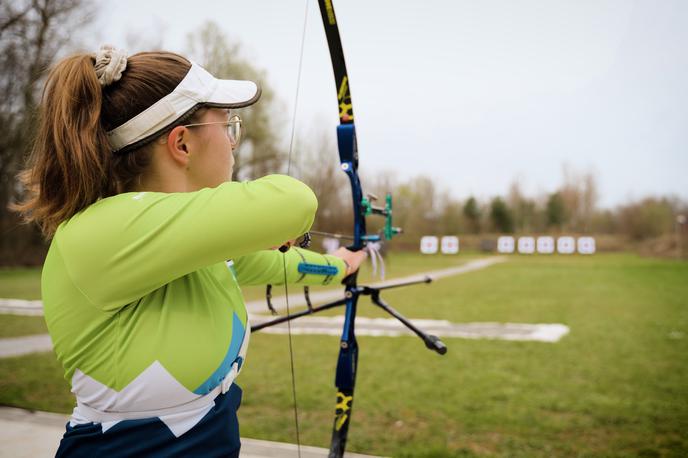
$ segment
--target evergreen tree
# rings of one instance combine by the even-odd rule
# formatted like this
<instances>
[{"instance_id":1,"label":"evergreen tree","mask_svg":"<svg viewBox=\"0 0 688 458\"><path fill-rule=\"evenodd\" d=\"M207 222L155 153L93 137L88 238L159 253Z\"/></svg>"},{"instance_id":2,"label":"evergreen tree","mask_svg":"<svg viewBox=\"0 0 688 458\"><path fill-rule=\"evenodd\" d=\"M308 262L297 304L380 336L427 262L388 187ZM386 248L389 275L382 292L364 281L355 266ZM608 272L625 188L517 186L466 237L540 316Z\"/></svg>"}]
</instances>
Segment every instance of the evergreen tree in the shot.
<instances>
[{"instance_id":1,"label":"evergreen tree","mask_svg":"<svg viewBox=\"0 0 688 458\"><path fill-rule=\"evenodd\" d=\"M566 210L564 200L562 195L560 192L556 192L549 195L546 206L546 219L548 228L554 227L560 230L566 221Z\"/></svg>"},{"instance_id":2,"label":"evergreen tree","mask_svg":"<svg viewBox=\"0 0 688 458\"><path fill-rule=\"evenodd\" d=\"M496 197L491 201L490 212L490 219L495 230L502 233L512 233L514 230L514 221L512 213L502 198Z\"/></svg>"},{"instance_id":3,"label":"evergreen tree","mask_svg":"<svg viewBox=\"0 0 688 458\"><path fill-rule=\"evenodd\" d=\"M463 213L466 219L469 226L469 232L474 233L480 233L480 210L476 199L471 195L464 205L463 209Z\"/></svg>"}]
</instances>

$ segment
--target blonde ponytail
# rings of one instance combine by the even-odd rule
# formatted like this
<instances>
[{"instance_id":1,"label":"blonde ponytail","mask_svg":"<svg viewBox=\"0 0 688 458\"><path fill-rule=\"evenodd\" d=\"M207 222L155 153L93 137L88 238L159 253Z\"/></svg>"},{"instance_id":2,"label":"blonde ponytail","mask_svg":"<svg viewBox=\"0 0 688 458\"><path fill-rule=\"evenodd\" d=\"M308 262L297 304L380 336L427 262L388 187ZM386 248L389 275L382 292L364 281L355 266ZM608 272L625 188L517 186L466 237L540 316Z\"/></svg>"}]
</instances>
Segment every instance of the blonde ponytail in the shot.
<instances>
[{"instance_id":1,"label":"blonde ponytail","mask_svg":"<svg viewBox=\"0 0 688 458\"><path fill-rule=\"evenodd\" d=\"M100 83L94 65L94 56L87 54L74 55L59 62L50 72L42 95L37 133L25 169L19 176L27 191L26 201L14 206L28 222L37 222L46 236L51 237L60 224L99 199L128 190L150 163L150 150L145 146L122 155L113 155L105 132L122 124L171 92L189 71L190 63L184 58L173 53L153 52L131 56L121 77L104 87Z\"/></svg>"}]
</instances>

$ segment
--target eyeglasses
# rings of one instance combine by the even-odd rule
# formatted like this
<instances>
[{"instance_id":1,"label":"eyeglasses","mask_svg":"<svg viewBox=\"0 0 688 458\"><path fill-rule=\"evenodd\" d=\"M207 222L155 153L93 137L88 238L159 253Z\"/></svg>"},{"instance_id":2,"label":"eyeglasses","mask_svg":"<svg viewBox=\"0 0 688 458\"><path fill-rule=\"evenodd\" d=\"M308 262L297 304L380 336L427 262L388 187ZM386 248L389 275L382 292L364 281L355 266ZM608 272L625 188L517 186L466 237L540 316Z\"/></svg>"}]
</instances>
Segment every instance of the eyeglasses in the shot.
<instances>
[{"instance_id":1,"label":"eyeglasses","mask_svg":"<svg viewBox=\"0 0 688 458\"><path fill-rule=\"evenodd\" d=\"M239 145L242 135L242 121L239 115L234 115L227 121L221 121L213 122L199 123L184 125L181 127L193 127L218 124L221 124L226 126L227 133L229 137L233 147L235 148Z\"/></svg>"}]
</instances>

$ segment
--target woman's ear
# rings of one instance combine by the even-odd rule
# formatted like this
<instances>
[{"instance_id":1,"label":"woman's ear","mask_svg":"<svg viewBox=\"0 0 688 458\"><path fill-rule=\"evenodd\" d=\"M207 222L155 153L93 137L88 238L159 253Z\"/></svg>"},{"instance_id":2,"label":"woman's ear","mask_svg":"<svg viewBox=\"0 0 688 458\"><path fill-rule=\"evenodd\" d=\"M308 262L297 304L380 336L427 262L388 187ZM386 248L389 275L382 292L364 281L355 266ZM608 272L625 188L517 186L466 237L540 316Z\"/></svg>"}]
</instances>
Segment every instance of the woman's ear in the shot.
<instances>
[{"instance_id":1,"label":"woman's ear","mask_svg":"<svg viewBox=\"0 0 688 458\"><path fill-rule=\"evenodd\" d=\"M166 147L168 153L173 160L181 166L187 167L189 158L189 151L187 143L190 130L183 126L178 126L171 130L167 137Z\"/></svg>"}]
</instances>

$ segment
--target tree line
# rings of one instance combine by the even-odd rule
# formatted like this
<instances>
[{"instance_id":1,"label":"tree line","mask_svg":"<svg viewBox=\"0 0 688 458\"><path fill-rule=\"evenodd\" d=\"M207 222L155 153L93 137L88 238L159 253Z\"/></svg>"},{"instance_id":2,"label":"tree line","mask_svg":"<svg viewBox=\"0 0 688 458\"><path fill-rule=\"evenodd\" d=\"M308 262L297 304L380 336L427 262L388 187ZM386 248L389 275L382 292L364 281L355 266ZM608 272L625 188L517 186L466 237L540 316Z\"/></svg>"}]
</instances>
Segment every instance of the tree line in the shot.
<instances>
[{"instance_id":1,"label":"tree line","mask_svg":"<svg viewBox=\"0 0 688 458\"><path fill-rule=\"evenodd\" d=\"M499 234L526 235L584 235L606 236L615 243L602 245L616 249L635 249L653 243L662 245L661 249L652 249L650 254L674 256L681 243L688 235L688 205L676 197L646 197L609 209L599 207L596 181L592 173L575 173L565 167L562 185L554 191L534 196L525 195L516 181L512 184L507 195L480 199L474 196L458 199L447 190L440 188L431 177L417 177L401 182L396 181L392 173L363 178L368 189L378 190L377 196L384 197L384 192L391 191L395 199L394 214L395 223L404 228L405 242L399 245L416 249L419 239L424 235L457 235L474 241L473 247L478 247L477 241L495 240ZM348 191L346 177L329 176L330 170L339 171L331 164L313 162L317 166L303 178L319 195L328 194L327 208L346 209L350 204L350 194L331 192L335 186ZM323 227L328 231L346 231L351 224L351 211L322 211L318 213L315 224ZM335 150L322 153L325 157L337 155ZM688 245L684 240L682 249Z\"/></svg>"},{"instance_id":2,"label":"tree line","mask_svg":"<svg viewBox=\"0 0 688 458\"><path fill-rule=\"evenodd\" d=\"M688 206L674 197L648 197L611 209L599 209L598 204L598 188L593 175L565 169L561 186L553 192L536 196L526 196L516 181L506 195L483 198L472 196L458 198L436 184L429 176L400 181L390 172L363 177L365 187L373 191L383 205L385 192L393 192L395 224L404 228L405 234L398 246L416 247L419 236L428 234L484 236L497 233L532 234L572 232L582 234L607 234L638 242L685 234L687 225L677 223L678 214L688 215ZM0 124L3 128L0 147L0 265L40 264L46 252L46 244L36 227L24 225L8 207L21 199L24 191L16 178L29 148L36 121L36 110L47 71L56 59L79 49L69 32L83 26L95 17L93 5L89 0L11 0L0 4ZM332 136L324 132L318 137L298 138L299 150L290 155L280 130L291 121L270 87L266 86L264 73L242 58L239 44L231 43L217 24L209 23L189 36L183 53L200 63L218 77L263 81L262 102L241 111L247 128L235 165L235 179L243 180L289 170L311 186L319 197L319 209L314 228L322 231L348 233L352 222L349 183L337 166L337 152ZM371 220L371 230L382 227L382 221Z\"/></svg>"}]
</instances>

